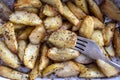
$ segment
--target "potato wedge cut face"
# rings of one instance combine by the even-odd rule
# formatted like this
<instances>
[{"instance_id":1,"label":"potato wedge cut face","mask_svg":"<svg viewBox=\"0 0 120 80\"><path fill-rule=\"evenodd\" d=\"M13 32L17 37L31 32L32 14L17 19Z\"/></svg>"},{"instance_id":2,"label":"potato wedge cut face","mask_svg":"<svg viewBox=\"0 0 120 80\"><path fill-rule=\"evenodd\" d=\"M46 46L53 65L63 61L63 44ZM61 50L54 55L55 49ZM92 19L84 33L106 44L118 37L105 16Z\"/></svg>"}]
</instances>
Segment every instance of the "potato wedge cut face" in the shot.
<instances>
[{"instance_id":1,"label":"potato wedge cut face","mask_svg":"<svg viewBox=\"0 0 120 80\"><path fill-rule=\"evenodd\" d=\"M76 44L77 36L75 33L68 30L59 30L57 31L52 33L49 38L48 41L57 47L62 48L66 48L64 47L69 48L74 48Z\"/></svg>"}]
</instances>

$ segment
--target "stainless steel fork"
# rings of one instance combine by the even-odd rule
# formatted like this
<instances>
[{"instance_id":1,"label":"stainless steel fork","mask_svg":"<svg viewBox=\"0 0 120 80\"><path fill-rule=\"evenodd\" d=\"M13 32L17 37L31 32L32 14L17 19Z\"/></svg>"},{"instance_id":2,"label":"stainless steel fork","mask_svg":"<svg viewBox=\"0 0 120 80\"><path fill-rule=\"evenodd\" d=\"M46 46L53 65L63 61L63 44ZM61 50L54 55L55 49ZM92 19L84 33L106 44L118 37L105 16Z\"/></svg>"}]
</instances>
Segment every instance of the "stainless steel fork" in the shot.
<instances>
[{"instance_id":1,"label":"stainless steel fork","mask_svg":"<svg viewBox=\"0 0 120 80\"><path fill-rule=\"evenodd\" d=\"M119 65L108 59L103 55L99 46L93 41L79 36L77 36L77 40L76 44L75 49L89 57L95 60L100 59L108 63L113 66L119 70L120 70L120 65Z\"/></svg>"}]
</instances>

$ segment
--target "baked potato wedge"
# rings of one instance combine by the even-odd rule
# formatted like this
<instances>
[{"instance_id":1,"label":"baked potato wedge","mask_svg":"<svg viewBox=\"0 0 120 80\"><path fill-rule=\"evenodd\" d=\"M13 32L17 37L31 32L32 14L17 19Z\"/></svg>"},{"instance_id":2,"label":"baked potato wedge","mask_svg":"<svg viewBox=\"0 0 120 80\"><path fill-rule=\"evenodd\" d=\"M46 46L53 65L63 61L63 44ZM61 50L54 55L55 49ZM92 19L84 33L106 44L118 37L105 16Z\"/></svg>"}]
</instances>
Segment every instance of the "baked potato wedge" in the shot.
<instances>
[{"instance_id":1,"label":"baked potato wedge","mask_svg":"<svg viewBox=\"0 0 120 80\"><path fill-rule=\"evenodd\" d=\"M43 12L43 14L50 17L55 16L59 15L58 14L58 13L55 9L55 8L51 6L46 4L44 7Z\"/></svg>"},{"instance_id":2,"label":"baked potato wedge","mask_svg":"<svg viewBox=\"0 0 120 80\"><path fill-rule=\"evenodd\" d=\"M115 29L114 35L113 38L113 45L116 53L120 58L120 34L118 29Z\"/></svg>"},{"instance_id":3,"label":"baked potato wedge","mask_svg":"<svg viewBox=\"0 0 120 80\"><path fill-rule=\"evenodd\" d=\"M66 48L64 47L69 48L74 48L76 44L77 36L75 33L68 30L59 30L57 31L52 33L49 38L48 41L55 46L61 48Z\"/></svg>"},{"instance_id":4,"label":"baked potato wedge","mask_svg":"<svg viewBox=\"0 0 120 80\"><path fill-rule=\"evenodd\" d=\"M91 11L94 15L96 17L103 22L103 15L100 9L97 4L96 4L94 0L87 0L87 1L89 5L89 7Z\"/></svg>"},{"instance_id":5,"label":"baked potato wedge","mask_svg":"<svg viewBox=\"0 0 120 80\"><path fill-rule=\"evenodd\" d=\"M24 73L22 73L12 69L5 66L0 66L0 76L1 76L14 80L28 80L28 75Z\"/></svg>"},{"instance_id":6,"label":"baked potato wedge","mask_svg":"<svg viewBox=\"0 0 120 80\"><path fill-rule=\"evenodd\" d=\"M67 30L71 28L72 26L72 24L66 21L67 22L63 22L62 27L61 25L60 30Z\"/></svg>"},{"instance_id":7,"label":"baked potato wedge","mask_svg":"<svg viewBox=\"0 0 120 80\"><path fill-rule=\"evenodd\" d=\"M72 12L78 19L82 19L87 16L86 15L79 7L78 7L71 2L69 2L71 1L67 2L68 9L69 8Z\"/></svg>"},{"instance_id":8,"label":"baked potato wedge","mask_svg":"<svg viewBox=\"0 0 120 80\"><path fill-rule=\"evenodd\" d=\"M109 77L117 75L119 72L116 68L107 63L102 60L100 60L100 59L96 61L98 66L100 69L105 75L105 76ZM104 65L104 66L103 67L103 65Z\"/></svg>"},{"instance_id":9,"label":"baked potato wedge","mask_svg":"<svg viewBox=\"0 0 120 80\"><path fill-rule=\"evenodd\" d=\"M104 41L102 33L103 32L99 30L95 30L92 35L91 38L93 40L100 46L104 46Z\"/></svg>"},{"instance_id":10,"label":"baked potato wedge","mask_svg":"<svg viewBox=\"0 0 120 80\"><path fill-rule=\"evenodd\" d=\"M5 43L10 50L14 53L17 53L18 47L18 46L15 33L14 27L13 23L9 22L8 22L4 24L3 27L3 34L5 41Z\"/></svg>"},{"instance_id":11,"label":"baked potato wedge","mask_svg":"<svg viewBox=\"0 0 120 80\"><path fill-rule=\"evenodd\" d=\"M91 16L86 16L81 24L81 26L79 30L79 34L84 37L89 38L90 38L92 34L94 31L94 22Z\"/></svg>"},{"instance_id":12,"label":"baked potato wedge","mask_svg":"<svg viewBox=\"0 0 120 80\"><path fill-rule=\"evenodd\" d=\"M116 26L115 23L108 23L105 28L104 28L102 33L103 33L104 44L105 46L109 46L111 41L112 41L113 36L114 32Z\"/></svg>"},{"instance_id":13,"label":"baked potato wedge","mask_svg":"<svg viewBox=\"0 0 120 80\"><path fill-rule=\"evenodd\" d=\"M33 13L30 13L26 11L15 11L15 12L11 14L9 20L14 23L27 25L34 26L39 25L43 22L42 21L37 15L38 14Z\"/></svg>"},{"instance_id":14,"label":"baked potato wedge","mask_svg":"<svg viewBox=\"0 0 120 80\"><path fill-rule=\"evenodd\" d=\"M62 18L59 14L58 16L51 17L47 17L44 21L45 29L48 31L46 32L50 32L58 30L62 25Z\"/></svg>"},{"instance_id":15,"label":"baked potato wedge","mask_svg":"<svg viewBox=\"0 0 120 80\"><path fill-rule=\"evenodd\" d=\"M75 4L80 8L87 14L89 14L88 6L86 0L74 0Z\"/></svg>"},{"instance_id":16,"label":"baked potato wedge","mask_svg":"<svg viewBox=\"0 0 120 80\"><path fill-rule=\"evenodd\" d=\"M18 37L18 39L23 40L27 40L28 39L30 34L34 28L35 27L27 27Z\"/></svg>"},{"instance_id":17,"label":"baked potato wedge","mask_svg":"<svg viewBox=\"0 0 120 80\"><path fill-rule=\"evenodd\" d=\"M44 77L49 75L57 70L61 69L65 66L63 64L59 63L56 63L52 64L48 66L43 70L42 75Z\"/></svg>"},{"instance_id":18,"label":"baked potato wedge","mask_svg":"<svg viewBox=\"0 0 120 80\"><path fill-rule=\"evenodd\" d=\"M72 29L73 32L78 31L79 31L80 28L83 20L79 20L79 24L77 26L73 26Z\"/></svg>"},{"instance_id":19,"label":"baked potato wedge","mask_svg":"<svg viewBox=\"0 0 120 80\"><path fill-rule=\"evenodd\" d=\"M18 57L19 57L21 61L23 61L25 52L25 50L27 46L27 42L24 40L18 40Z\"/></svg>"},{"instance_id":20,"label":"baked potato wedge","mask_svg":"<svg viewBox=\"0 0 120 80\"><path fill-rule=\"evenodd\" d=\"M39 44L41 41L42 43L42 41L46 35L46 31L43 24L40 25L35 27L31 33L30 32L29 38L30 42L34 44Z\"/></svg>"},{"instance_id":21,"label":"baked potato wedge","mask_svg":"<svg viewBox=\"0 0 120 80\"><path fill-rule=\"evenodd\" d=\"M24 58L23 62L24 60L24 65L28 68L33 69L35 65L36 60L39 53L39 49L40 45L36 45L29 43L26 48L25 51Z\"/></svg>"},{"instance_id":22,"label":"baked potato wedge","mask_svg":"<svg viewBox=\"0 0 120 80\"><path fill-rule=\"evenodd\" d=\"M110 0L107 0L103 1L103 2L101 6L101 9L104 14L112 19L120 22L120 16L119 12L120 14L120 9Z\"/></svg>"},{"instance_id":23,"label":"baked potato wedge","mask_svg":"<svg viewBox=\"0 0 120 80\"><path fill-rule=\"evenodd\" d=\"M14 68L18 68L20 66L20 62L17 56L18 55L13 54L1 40L0 42L0 58L6 65L11 67Z\"/></svg>"},{"instance_id":24,"label":"baked potato wedge","mask_svg":"<svg viewBox=\"0 0 120 80\"><path fill-rule=\"evenodd\" d=\"M66 62L63 62L64 67L63 68L56 71L55 70L55 75L59 77L68 77L77 76L79 73L79 67L74 63L76 62L70 61Z\"/></svg>"},{"instance_id":25,"label":"baked potato wedge","mask_svg":"<svg viewBox=\"0 0 120 80\"><path fill-rule=\"evenodd\" d=\"M79 20L71 11L67 6L67 5L64 4L63 6L64 10L62 15L70 22L74 25L77 26L79 24Z\"/></svg>"},{"instance_id":26,"label":"baked potato wedge","mask_svg":"<svg viewBox=\"0 0 120 80\"><path fill-rule=\"evenodd\" d=\"M59 49L55 47L52 48L48 50L48 54L47 54L50 59L56 61L65 61L77 58L80 54L79 52L73 49L67 48L63 48Z\"/></svg>"}]
</instances>

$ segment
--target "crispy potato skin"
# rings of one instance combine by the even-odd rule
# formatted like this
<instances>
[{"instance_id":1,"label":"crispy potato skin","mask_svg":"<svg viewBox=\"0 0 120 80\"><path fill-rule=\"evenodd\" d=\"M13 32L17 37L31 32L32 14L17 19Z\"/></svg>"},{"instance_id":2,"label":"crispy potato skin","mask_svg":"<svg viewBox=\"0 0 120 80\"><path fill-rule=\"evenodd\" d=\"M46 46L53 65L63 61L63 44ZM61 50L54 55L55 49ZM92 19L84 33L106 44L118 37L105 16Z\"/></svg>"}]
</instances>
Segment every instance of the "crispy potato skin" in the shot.
<instances>
[{"instance_id":1,"label":"crispy potato skin","mask_svg":"<svg viewBox=\"0 0 120 80\"><path fill-rule=\"evenodd\" d=\"M114 35L113 38L113 44L115 51L120 58L120 35L119 30L115 29Z\"/></svg>"},{"instance_id":2,"label":"crispy potato skin","mask_svg":"<svg viewBox=\"0 0 120 80\"><path fill-rule=\"evenodd\" d=\"M49 38L48 41L57 47L62 48L66 48L64 47L69 48L74 48L76 44L77 36L75 33L68 30L59 30L57 31L52 33Z\"/></svg>"},{"instance_id":3,"label":"crispy potato skin","mask_svg":"<svg viewBox=\"0 0 120 80\"><path fill-rule=\"evenodd\" d=\"M25 11L17 11L13 13L10 15L10 16L9 20L14 23L27 25L34 26L39 25L43 22L42 21L36 14L27 12Z\"/></svg>"},{"instance_id":4,"label":"crispy potato skin","mask_svg":"<svg viewBox=\"0 0 120 80\"><path fill-rule=\"evenodd\" d=\"M49 49L48 52L48 57L53 60L56 61L65 61L77 58L80 54L79 52L73 49L68 48L64 48L60 49L54 47L54 48Z\"/></svg>"},{"instance_id":5,"label":"crispy potato skin","mask_svg":"<svg viewBox=\"0 0 120 80\"><path fill-rule=\"evenodd\" d=\"M0 42L0 59L3 60L4 63L7 63L5 64L13 68L17 68L21 65L20 64L18 57L9 50L5 44L1 41Z\"/></svg>"},{"instance_id":6,"label":"crispy potato skin","mask_svg":"<svg viewBox=\"0 0 120 80\"><path fill-rule=\"evenodd\" d=\"M79 30L79 34L84 37L89 38L90 38L94 30L94 22L91 16L86 16L81 24L81 26Z\"/></svg>"},{"instance_id":7,"label":"crispy potato skin","mask_svg":"<svg viewBox=\"0 0 120 80\"><path fill-rule=\"evenodd\" d=\"M41 41L42 43L42 41L46 35L46 31L43 25L42 24L38 26L37 25L35 29L32 29L34 30L30 33L29 38L30 42L34 44L39 44Z\"/></svg>"},{"instance_id":8,"label":"crispy potato skin","mask_svg":"<svg viewBox=\"0 0 120 80\"><path fill-rule=\"evenodd\" d=\"M28 80L28 75L14 70L10 68L4 66L0 66L0 75L7 78L14 80Z\"/></svg>"},{"instance_id":9,"label":"crispy potato skin","mask_svg":"<svg viewBox=\"0 0 120 80\"><path fill-rule=\"evenodd\" d=\"M39 49L40 45L35 45L30 43L26 46L28 47L25 49L24 62L25 66L31 69L33 69L35 65L36 60L39 53Z\"/></svg>"},{"instance_id":10,"label":"crispy potato skin","mask_svg":"<svg viewBox=\"0 0 120 80\"><path fill-rule=\"evenodd\" d=\"M5 42L7 46L13 53L17 53L18 47L18 46L15 33L14 28L14 27L13 23L9 22L7 24L6 22L3 26L3 35L5 39Z\"/></svg>"}]
</instances>

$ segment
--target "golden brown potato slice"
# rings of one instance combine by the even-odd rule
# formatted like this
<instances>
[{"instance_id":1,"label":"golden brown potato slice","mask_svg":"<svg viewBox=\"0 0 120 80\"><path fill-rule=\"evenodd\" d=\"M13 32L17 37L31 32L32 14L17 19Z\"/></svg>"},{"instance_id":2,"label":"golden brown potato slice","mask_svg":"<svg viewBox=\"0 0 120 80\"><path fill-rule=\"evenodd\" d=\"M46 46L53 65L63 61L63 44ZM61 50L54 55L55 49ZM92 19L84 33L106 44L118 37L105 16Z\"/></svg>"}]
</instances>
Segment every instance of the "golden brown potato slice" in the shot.
<instances>
[{"instance_id":1,"label":"golden brown potato slice","mask_svg":"<svg viewBox=\"0 0 120 80\"><path fill-rule=\"evenodd\" d=\"M102 33L100 30L95 30L92 35L91 38L93 40L100 46L103 46L104 45L104 41Z\"/></svg>"},{"instance_id":2,"label":"golden brown potato slice","mask_svg":"<svg viewBox=\"0 0 120 80\"><path fill-rule=\"evenodd\" d=\"M3 25L3 35L5 39L5 42L7 46L13 53L17 53L18 46L15 33L14 29L14 25L10 22L6 23Z\"/></svg>"},{"instance_id":3,"label":"golden brown potato slice","mask_svg":"<svg viewBox=\"0 0 120 80\"><path fill-rule=\"evenodd\" d=\"M46 4L44 7L43 12L44 15L49 16L57 16L58 14L58 13L55 9L55 8L51 6Z\"/></svg>"},{"instance_id":4,"label":"golden brown potato slice","mask_svg":"<svg viewBox=\"0 0 120 80\"><path fill-rule=\"evenodd\" d=\"M71 1L67 2L68 9L69 8L72 12L78 19L83 19L86 15L83 11L71 2L69 2Z\"/></svg>"},{"instance_id":5,"label":"golden brown potato slice","mask_svg":"<svg viewBox=\"0 0 120 80\"><path fill-rule=\"evenodd\" d=\"M21 61L23 61L25 52L25 50L27 46L27 42L24 40L19 40L18 43L18 55Z\"/></svg>"},{"instance_id":6,"label":"golden brown potato slice","mask_svg":"<svg viewBox=\"0 0 120 80\"><path fill-rule=\"evenodd\" d=\"M120 9L110 0L106 0L102 3L101 8L101 9L105 15L115 20L120 22Z\"/></svg>"},{"instance_id":7,"label":"golden brown potato slice","mask_svg":"<svg viewBox=\"0 0 120 80\"><path fill-rule=\"evenodd\" d=\"M34 28L35 27L27 27L18 37L18 39L24 40L28 39L28 38L30 34Z\"/></svg>"},{"instance_id":8,"label":"golden brown potato slice","mask_svg":"<svg viewBox=\"0 0 120 80\"><path fill-rule=\"evenodd\" d=\"M63 64L59 63L55 63L48 66L48 67L44 69L42 73L43 77L47 76L56 71L57 70L61 69L65 66Z\"/></svg>"},{"instance_id":9,"label":"golden brown potato slice","mask_svg":"<svg viewBox=\"0 0 120 80\"><path fill-rule=\"evenodd\" d=\"M94 22L91 16L86 16L81 24L81 26L79 30L79 34L84 37L89 38L90 38L94 30Z\"/></svg>"},{"instance_id":10,"label":"golden brown potato slice","mask_svg":"<svg viewBox=\"0 0 120 80\"><path fill-rule=\"evenodd\" d=\"M63 48L59 49L55 47L48 50L48 57L53 60L56 61L65 61L77 58L80 54L79 52L73 49L67 48Z\"/></svg>"},{"instance_id":11,"label":"golden brown potato slice","mask_svg":"<svg viewBox=\"0 0 120 80\"><path fill-rule=\"evenodd\" d=\"M89 14L89 12L86 0L74 0L75 4L80 8L87 14Z\"/></svg>"},{"instance_id":12,"label":"golden brown potato slice","mask_svg":"<svg viewBox=\"0 0 120 80\"><path fill-rule=\"evenodd\" d=\"M88 57L83 54L79 54L81 55L79 56L75 59L74 60L79 63L84 64L89 64L93 62L93 60L92 59Z\"/></svg>"},{"instance_id":13,"label":"golden brown potato slice","mask_svg":"<svg viewBox=\"0 0 120 80\"><path fill-rule=\"evenodd\" d=\"M4 66L0 66L0 76L1 76L14 80L28 80L28 75L17 71L10 68Z\"/></svg>"},{"instance_id":14,"label":"golden brown potato slice","mask_svg":"<svg viewBox=\"0 0 120 80\"><path fill-rule=\"evenodd\" d=\"M65 4L64 4L63 8L64 6L64 11L62 12L64 12L63 16L74 25L77 26L79 23L79 19L77 19L77 18Z\"/></svg>"},{"instance_id":15,"label":"golden brown potato slice","mask_svg":"<svg viewBox=\"0 0 120 80\"><path fill-rule=\"evenodd\" d=\"M39 49L40 45L35 45L30 43L27 45L27 49L26 47L24 57L24 62L25 66L31 69L33 69L38 55L39 53Z\"/></svg>"},{"instance_id":16,"label":"golden brown potato slice","mask_svg":"<svg viewBox=\"0 0 120 80\"><path fill-rule=\"evenodd\" d=\"M42 1L53 6L57 8L60 13L63 14L63 9L64 11L63 6L61 0L40 0Z\"/></svg>"},{"instance_id":17,"label":"golden brown potato slice","mask_svg":"<svg viewBox=\"0 0 120 80\"><path fill-rule=\"evenodd\" d=\"M11 14L9 19L11 22L21 24L28 25L32 26L39 25L43 22L41 20L35 13L31 13L24 11L17 11Z\"/></svg>"},{"instance_id":18,"label":"golden brown potato slice","mask_svg":"<svg viewBox=\"0 0 120 80\"><path fill-rule=\"evenodd\" d=\"M111 41L113 37L115 26L116 26L115 23L111 23L107 24L105 28L103 30L103 35L105 46L109 46Z\"/></svg>"},{"instance_id":19,"label":"golden brown potato slice","mask_svg":"<svg viewBox=\"0 0 120 80\"><path fill-rule=\"evenodd\" d=\"M115 29L114 35L113 38L113 44L115 51L120 58L120 35L119 30Z\"/></svg>"},{"instance_id":20,"label":"golden brown potato slice","mask_svg":"<svg viewBox=\"0 0 120 80\"><path fill-rule=\"evenodd\" d=\"M46 34L46 31L43 24L42 24L38 26L36 26L36 27L31 33L29 36L29 39L31 43L35 44L39 44L41 41L42 43L42 41L44 38Z\"/></svg>"},{"instance_id":21,"label":"golden brown potato slice","mask_svg":"<svg viewBox=\"0 0 120 80\"><path fill-rule=\"evenodd\" d=\"M7 63L5 64L13 68L17 68L21 65L20 64L18 57L9 50L5 44L1 41L0 42L0 59L5 63Z\"/></svg>"},{"instance_id":22,"label":"golden brown potato slice","mask_svg":"<svg viewBox=\"0 0 120 80\"><path fill-rule=\"evenodd\" d=\"M49 62L49 58L47 56L48 49L47 45L44 44L41 49L41 54L42 52L40 60L39 62L40 62L39 66L39 70L40 72L46 68L48 66Z\"/></svg>"},{"instance_id":23,"label":"golden brown potato slice","mask_svg":"<svg viewBox=\"0 0 120 80\"><path fill-rule=\"evenodd\" d=\"M115 52L112 44L109 45L111 46L105 47L105 49L106 51L110 57L114 57L115 56Z\"/></svg>"},{"instance_id":24,"label":"golden brown potato slice","mask_svg":"<svg viewBox=\"0 0 120 80\"><path fill-rule=\"evenodd\" d=\"M40 1L41 0L17 0L15 4L14 5L15 8L19 8L28 7L33 7L40 8L42 4Z\"/></svg>"},{"instance_id":25,"label":"golden brown potato slice","mask_svg":"<svg viewBox=\"0 0 120 80\"><path fill-rule=\"evenodd\" d=\"M47 29L47 32L55 31L59 29L62 25L62 18L59 14L58 16L51 17L47 17L44 21L45 28Z\"/></svg>"},{"instance_id":26,"label":"golden brown potato slice","mask_svg":"<svg viewBox=\"0 0 120 80\"><path fill-rule=\"evenodd\" d=\"M94 22L94 29L98 29L102 30L105 26L104 27L104 23L101 22L98 18L94 17L92 17Z\"/></svg>"},{"instance_id":27,"label":"golden brown potato slice","mask_svg":"<svg viewBox=\"0 0 120 80\"><path fill-rule=\"evenodd\" d=\"M60 30L67 30L71 28L72 26L72 24L68 22L63 22L62 27L61 25Z\"/></svg>"},{"instance_id":28,"label":"golden brown potato slice","mask_svg":"<svg viewBox=\"0 0 120 80\"><path fill-rule=\"evenodd\" d=\"M72 61L67 61L69 62L65 62L63 63L64 67L63 68L56 71L55 70L55 75L59 77L68 77L77 76L79 73L79 68L76 64L76 63Z\"/></svg>"},{"instance_id":29,"label":"golden brown potato slice","mask_svg":"<svg viewBox=\"0 0 120 80\"><path fill-rule=\"evenodd\" d=\"M74 48L76 44L77 36L75 33L68 30L59 30L57 31L52 33L49 38L48 41L57 47L62 48L66 48L64 47L69 48Z\"/></svg>"},{"instance_id":30,"label":"golden brown potato slice","mask_svg":"<svg viewBox=\"0 0 120 80\"><path fill-rule=\"evenodd\" d=\"M80 73L80 76L78 77L89 78L96 78L105 77L105 75L96 67L98 66L91 64L93 65L88 65L88 68L86 72Z\"/></svg>"},{"instance_id":31,"label":"golden brown potato slice","mask_svg":"<svg viewBox=\"0 0 120 80\"><path fill-rule=\"evenodd\" d=\"M73 26L72 28L72 32L73 30L74 32L79 30L81 26L83 20L78 20L80 21L78 25L77 26Z\"/></svg>"},{"instance_id":32,"label":"golden brown potato slice","mask_svg":"<svg viewBox=\"0 0 120 80\"><path fill-rule=\"evenodd\" d=\"M101 11L99 7L95 2L94 0L87 0L87 1L89 5L89 7L91 11L94 15L96 17L103 22L103 16Z\"/></svg>"},{"instance_id":33,"label":"golden brown potato slice","mask_svg":"<svg viewBox=\"0 0 120 80\"><path fill-rule=\"evenodd\" d=\"M98 66L105 75L105 76L109 77L117 75L119 72L116 68L105 62L99 59L98 61L97 59L97 64ZM103 65L104 65L104 66L103 67Z\"/></svg>"}]
</instances>

